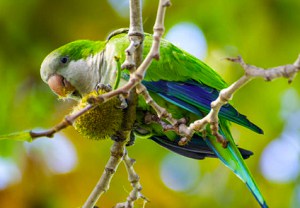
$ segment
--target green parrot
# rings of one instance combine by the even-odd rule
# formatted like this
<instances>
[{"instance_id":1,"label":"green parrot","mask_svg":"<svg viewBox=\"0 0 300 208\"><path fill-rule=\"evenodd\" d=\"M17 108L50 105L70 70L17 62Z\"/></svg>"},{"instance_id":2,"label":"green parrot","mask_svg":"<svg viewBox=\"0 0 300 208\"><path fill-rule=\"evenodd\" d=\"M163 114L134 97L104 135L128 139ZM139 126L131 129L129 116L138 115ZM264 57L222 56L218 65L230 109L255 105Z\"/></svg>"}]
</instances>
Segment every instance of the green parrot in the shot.
<instances>
[{"instance_id":1,"label":"green parrot","mask_svg":"<svg viewBox=\"0 0 300 208\"><path fill-rule=\"evenodd\" d=\"M125 59L125 50L128 46L129 42L127 34L128 30L119 30L112 33L106 41L100 41L80 40L69 43L51 52L44 60L41 66L41 77L59 97L80 100L101 85L115 89L124 85L129 80L129 72L120 68ZM219 91L228 86L221 77L212 69L200 60L163 39L161 43L159 61L153 61L147 71L142 83L147 89L153 99L161 106L167 109L175 119L185 118L188 124L206 115L210 110L210 103L218 97ZM262 135L262 130L241 114L229 104L222 107L219 116L219 131L229 143L225 149L208 130L204 139L201 133L195 133L190 142L183 146L177 145L180 138L174 131L164 131L159 122L155 122L155 113L151 107L147 105L143 98L139 96L136 111L136 121L133 126L132 131L136 138L147 138L172 151L184 156L196 159L203 159L207 157L218 158L244 182L255 197L261 207L268 207L258 187L246 165L243 161L254 153L237 147L230 132L229 123L234 122ZM145 34L143 56L149 52L153 39L151 34Z\"/></svg>"}]
</instances>

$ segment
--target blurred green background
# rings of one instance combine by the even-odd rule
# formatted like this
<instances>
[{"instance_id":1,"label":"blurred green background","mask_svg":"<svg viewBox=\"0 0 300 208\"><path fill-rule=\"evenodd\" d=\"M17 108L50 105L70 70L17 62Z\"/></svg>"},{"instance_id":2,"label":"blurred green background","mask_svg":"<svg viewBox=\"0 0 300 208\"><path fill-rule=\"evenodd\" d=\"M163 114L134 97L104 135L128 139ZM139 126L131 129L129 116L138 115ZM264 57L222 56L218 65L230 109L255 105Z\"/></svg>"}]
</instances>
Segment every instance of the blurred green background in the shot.
<instances>
[{"instance_id":1,"label":"blurred green background","mask_svg":"<svg viewBox=\"0 0 300 208\"><path fill-rule=\"evenodd\" d=\"M40 78L39 67L44 57L52 50L68 42L78 39L86 39L103 40L113 30L122 27L128 27L128 2L120 0L63 1L27 0L0 0L0 135L31 128L48 128L62 119L72 108L73 102L57 100ZM166 21L166 32L170 36L175 34L175 40L179 45L181 39L194 40L193 45L197 45L197 37L201 40L199 48L201 58L221 74L228 83L235 81L243 72L239 66L225 61L225 57L241 55L249 63L264 67L276 66L294 62L300 51L300 0L241 0L225 1L220 0L202 1L194 0L186 1L172 0L173 6L167 10ZM55 207L78 207L82 205L100 176L108 158L111 141L91 141L83 138L70 127L51 140L42 138L30 144L20 142L0 141L0 207L50 208ZM232 132L240 146L253 151L256 154L246 161L270 207L300 207L300 75L289 85L285 79L274 80L270 84L261 79L254 80L236 94L233 101L236 108L264 130L265 135L259 135L232 124ZM146 207L189 207L258 207L254 198L242 182L216 159L207 159L203 161L196 161L178 156L147 140L138 140L134 146L128 148L130 156L138 160L134 167L140 176L144 194L152 201ZM98 204L101 207L111 207L117 202L124 201L131 189L125 169L122 164L113 179L109 192L105 194ZM152 32L158 1L144 0L143 5L144 31ZM195 38L180 38L181 32L177 26L189 34L189 28L196 32ZM142 202L138 201L136 207L142 207Z\"/></svg>"}]
</instances>

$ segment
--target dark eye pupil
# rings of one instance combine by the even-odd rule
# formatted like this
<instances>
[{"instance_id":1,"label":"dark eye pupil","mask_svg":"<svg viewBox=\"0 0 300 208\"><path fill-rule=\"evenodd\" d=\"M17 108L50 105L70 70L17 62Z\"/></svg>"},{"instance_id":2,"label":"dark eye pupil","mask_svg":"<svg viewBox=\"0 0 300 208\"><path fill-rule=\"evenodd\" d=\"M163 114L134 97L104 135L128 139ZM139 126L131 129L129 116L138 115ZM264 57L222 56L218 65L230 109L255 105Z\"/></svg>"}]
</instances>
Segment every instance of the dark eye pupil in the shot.
<instances>
[{"instance_id":1,"label":"dark eye pupil","mask_svg":"<svg viewBox=\"0 0 300 208\"><path fill-rule=\"evenodd\" d=\"M68 62L68 57L62 57L61 59L61 63L63 63L64 64Z\"/></svg>"}]
</instances>

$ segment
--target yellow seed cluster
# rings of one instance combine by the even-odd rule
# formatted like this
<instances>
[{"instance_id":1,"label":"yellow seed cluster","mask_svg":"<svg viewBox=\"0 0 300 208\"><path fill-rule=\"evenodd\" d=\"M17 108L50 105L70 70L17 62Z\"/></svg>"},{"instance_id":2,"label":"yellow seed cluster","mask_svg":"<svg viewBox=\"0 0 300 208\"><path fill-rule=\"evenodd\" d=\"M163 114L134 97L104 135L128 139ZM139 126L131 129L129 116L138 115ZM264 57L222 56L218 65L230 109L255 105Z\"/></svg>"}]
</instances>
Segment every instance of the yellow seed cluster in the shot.
<instances>
[{"instance_id":1,"label":"yellow seed cluster","mask_svg":"<svg viewBox=\"0 0 300 208\"><path fill-rule=\"evenodd\" d=\"M96 140L109 138L116 133L116 131L120 130L122 124L123 116L123 110L117 107L121 105L121 101L116 97L100 105L94 109L88 112L81 116L74 122L73 126L80 134L89 139L94 139ZM75 112L87 105L87 98L91 96L95 96L106 93L104 90L99 90L98 93L94 91L88 95L84 97L74 109L73 112Z\"/></svg>"}]
</instances>

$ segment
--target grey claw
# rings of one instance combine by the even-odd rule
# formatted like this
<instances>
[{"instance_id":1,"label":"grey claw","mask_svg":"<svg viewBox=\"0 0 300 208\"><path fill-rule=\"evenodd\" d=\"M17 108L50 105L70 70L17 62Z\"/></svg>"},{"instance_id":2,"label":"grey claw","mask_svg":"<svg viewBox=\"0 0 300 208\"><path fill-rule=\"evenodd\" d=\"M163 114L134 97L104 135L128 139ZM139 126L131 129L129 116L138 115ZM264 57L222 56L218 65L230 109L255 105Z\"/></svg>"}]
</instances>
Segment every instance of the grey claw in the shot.
<instances>
[{"instance_id":1,"label":"grey claw","mask_svg":"<svg viewBox=\"0 0 300 208\"><path fill-rule=\"evenodd\" d=\"M103 90L107 92L111 91L112 89L111 85L108 84L98 83L95 88L98 93L99 90Z\"/></svg>"},{"instance_id":2,"label":"grey claw","mask_svg":"<svg viewBox=\"0 0 300 208\"><path fill-rule=\"evenodd\" d=\"M118 108L122 109L126 109L128 106L126 99L121 95L118 95L118 97L120 101L121 102L119 106L115 106Z\"/></svg>"}]
</instances>

